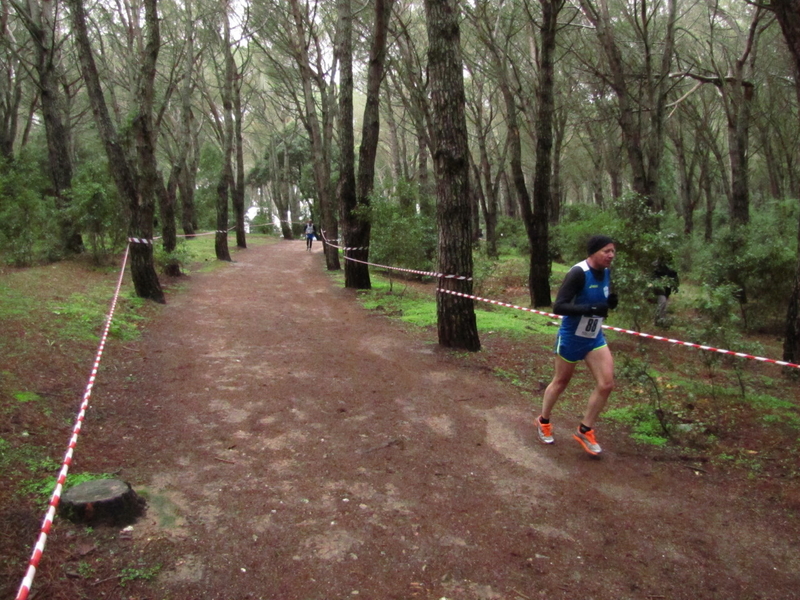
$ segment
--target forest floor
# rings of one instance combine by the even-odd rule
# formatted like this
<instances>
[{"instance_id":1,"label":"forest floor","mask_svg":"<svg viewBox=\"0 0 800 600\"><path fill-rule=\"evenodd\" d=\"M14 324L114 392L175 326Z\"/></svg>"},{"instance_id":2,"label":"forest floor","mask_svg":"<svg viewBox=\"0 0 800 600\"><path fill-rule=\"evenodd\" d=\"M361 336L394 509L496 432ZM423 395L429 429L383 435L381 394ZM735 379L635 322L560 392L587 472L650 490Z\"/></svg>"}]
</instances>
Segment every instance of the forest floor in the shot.
<instances>
[{"instance_id":1,"label":"forest floor","mask_svg":"<svg viewBox=\"0 0 800 600\"><path fill-rule=\"evenodd\" d=\"M234 263L184 278L153 313L140 340L108 345L72 470L113 473L148 500L147 513L129 528L84 528L56 518L30 599L205 600L337 600L360 598L375 600L518 600L797 599L800 588L800 499L796 482L778 487L707 464L688 464L681 456L634 444L621 428L602 419L597 429L603 456L592 458L570 437L591 384L583 367L554 416L556 443L546 447L537 441L533 421L536 409L518 387L494 374L522 353L537 372L538 396L552 374L552 356L546 347L482 334L483 350L477 354L454 353L437 347L435 331L410 327L364 308L326 273L320 246L306 253L303 241L284 241L234 252ZM27 559L42 515L5 513L0 527ZM625 345L612 343L612 352L625 352Z\"/></svg>"}]
</instances>

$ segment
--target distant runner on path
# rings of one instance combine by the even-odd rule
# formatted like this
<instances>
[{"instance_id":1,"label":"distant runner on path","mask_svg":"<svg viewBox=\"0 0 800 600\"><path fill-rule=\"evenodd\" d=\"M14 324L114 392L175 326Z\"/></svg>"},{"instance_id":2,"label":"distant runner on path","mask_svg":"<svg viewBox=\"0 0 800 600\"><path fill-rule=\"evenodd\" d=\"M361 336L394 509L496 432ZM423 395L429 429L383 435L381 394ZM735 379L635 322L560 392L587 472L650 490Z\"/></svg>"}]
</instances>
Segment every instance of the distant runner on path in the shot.
<instances>
[{"instance_id":1,"label":"distant runner on path","mask_svg":"<svg viewBox=\"0 0 800 600\"><path fill-rule=\"evenodd\" d=\"M310 218L304 229L304 231L306 238L306 248L309 252L312 248L313 240L316 234L316 230L312 220Z\"/></svg>"},{"instance_id":2,"label":"distant runner on path","mask_svg":"<svg viewBox=\"0 0 800 600\"><path fill-rule=\"evenodd\" d=\"M578 361L584 360L595 380L596 385L590 397L581 422L573 436L589 454L598 455L602 450L595 437L593 427L614 386L613 359L603 334L602 323L609 310L617 306L616 294L610 293L611 280L610 268L615 256L615 246L610 236L596 235L589 239L587 246L587 259L573 266L567 274L558 293L553 309L556 314L564 315L557 337L556 345L555 372L553 379L545 390L541 414L536 421L538 437L543 443L550 444L554 442L550 420L551 411L573 376Z\"/></svg>"}]
</instances>

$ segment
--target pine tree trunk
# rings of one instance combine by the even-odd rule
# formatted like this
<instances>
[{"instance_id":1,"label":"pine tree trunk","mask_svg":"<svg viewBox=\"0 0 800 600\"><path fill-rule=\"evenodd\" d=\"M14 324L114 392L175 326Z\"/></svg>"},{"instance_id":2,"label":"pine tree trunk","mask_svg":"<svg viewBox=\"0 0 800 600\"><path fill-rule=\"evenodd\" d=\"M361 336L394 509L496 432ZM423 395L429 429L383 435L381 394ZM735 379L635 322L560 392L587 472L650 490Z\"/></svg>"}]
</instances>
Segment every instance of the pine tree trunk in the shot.
<instances>
[{"instance_id":1,"label":"pine tree trunk","mask_svg":"<svg viewBox=\"0 0 800 600\"><path fill-rule=\"evenodd\" d=\"M358 227L357 202L353 121L353 61L352 42L353 30L352 23L353 19L350 0L337 0L339 16L339 44L336 50L340 65L339 114L339 137L340 163L338 189L338 197L342 220L342 231L345 250L345 286L354 289L370 289L360 287L362 271L366 271L365 279L369 287L369 275L367 266L359 264L354 260L362 260L362 248L352 249L360 244L353 241L357 237Z\"/></svg>"},{"instance_id":2,"label":"pine tree trunk","mask_svg":"<svg viewBox=\"0 0 800 600\"><path fill-rule=\"evenodd\" d=\"M439 232L438 267L441 273L459 275L470 280L440 279L441 287L472 295L472 276L473 266L470 227L469 168L462 59L460 49L460 36L457 0L425 0L429 47L428 60L433 127L434 171L436 176L437 222ZM438 336L440 344L446 347L475 351L480 349L473 300L440 292L437 297Z\"/></svg>"},{"instance_id":3,"label":"pine tree trunk","mask_svg":"<svg viewBox=\"0 0 800 600\"><path fill-rule=\"evenodd\" d=\"M375 22L368 65L367 90L362 126L362 137L359 153L358 175L356 182L356 205L359 209L358 213L346 213L349 219L344 220L347 224L345 242L347 246L355 248L356 257L362 262L347 261L346 269L346 287L358 289L370 289L371 285L368 265L363 263L369 260L369 250L371 227L369 218L360 212L370 207L370 196L374 188L375 166L380 130L380 88L383 77L388 27L393 0L375 0Z\"/></svg>"},{"instance_id":4,"label":"pine tree trunk","mask_svg":"<svg viewBox=\"0 0 800 600\"><path fill-rule=\"evenodd\" d=\"M126 201L130 214L129 234L131 238L142 239L146 243L136 242L131 244L131 273L137 295L161 303L165 301L154 267L152 246L155 197L154 182L149 181L146 174L137 172L127 158L112 124L99 79L99 74L93 56L86 23L85 7L82 0L67 0L72 18L74 36L78 49L81 72L86 85L99 135L104 144L111 172L120 195ZM133 123L139 145L138 152L140 165L147 164L149 156L154 157L153 138L149 121L151 117L153 84L159 41L156 0L146 0L145 5L148 36L146 57L142 64L142 86L139 91L139 113Z\"/></svg>"},{"instance_id":5,"label":"pine tree trunk","mask_svg":"<svg viewBox=\"0 0 800 600\"><path fill-rule=\"evenodd\" d=\"M541 0L543 12L541 30L541 59L537 97L538 109L536 126L537 136L537 146L533 192L533 220L531 228L531 248L529 282L531 301L534 307L551 306L550 280L551 266L549 251L549 210L551 202L551 181L554 109L554 56L558 15L563 5L563 0Z\"/></svg>"},{"instance_id":6,"label":"pine tree trunk","mask_svg":"<svg viewBox=\"0 0 800 600\"><path fill-rule=\"evenodd\" d=\"M794 60L795 66L795 89L798 102L800 102L800 0L772 0L771 4L781 28L789 50ZM800 222L798 228L798 256L793 290L788 303L783 354L783 359L789 362L800 363ZM795 195L799 192L794 189Z\"/></svg>"},{"instance_id":7,"label":"pine tree trunk","mask_svg":"<svg viewBox=\"0 0 800 600\"><path fill-rule=\"evenodd\" d=\"M243 116L241 97L241 83L243 79L242 75L235 71L233 75L236 80L232 85L234 118L234 151L236 168L235 173L235 181L232 196L232 205L234 210L236 227L236 245L240 248L246 248L245 215L245 182L244 159L244 144L242 128ZM232 56L233 69L237 69Z\"/></svg>"}]
</instances>

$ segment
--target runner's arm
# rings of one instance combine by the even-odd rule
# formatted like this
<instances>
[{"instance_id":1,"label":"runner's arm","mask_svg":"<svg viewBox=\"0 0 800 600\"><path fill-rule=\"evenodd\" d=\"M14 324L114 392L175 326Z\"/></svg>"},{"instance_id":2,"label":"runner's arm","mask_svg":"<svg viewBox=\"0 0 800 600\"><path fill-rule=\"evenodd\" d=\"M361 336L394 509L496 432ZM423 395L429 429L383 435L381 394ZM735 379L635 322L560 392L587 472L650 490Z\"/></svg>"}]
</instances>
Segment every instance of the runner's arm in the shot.
<instances>
[{"instance_id":1,"label":"runner's arm","mask_svg":"<svg viewBox=\"0 0 800 600\"><path fill-rule=\"evenodd\" d=\"M575 304L574 299L579 294L585 283L585 272L578 266L574 266L567 274L558 293L553 306L553 310L555 314L566 316L581 316L585 315L594 316L607 316L608 310L608 305L604 303L600 304Z\"/></svg>"}]
</instances>

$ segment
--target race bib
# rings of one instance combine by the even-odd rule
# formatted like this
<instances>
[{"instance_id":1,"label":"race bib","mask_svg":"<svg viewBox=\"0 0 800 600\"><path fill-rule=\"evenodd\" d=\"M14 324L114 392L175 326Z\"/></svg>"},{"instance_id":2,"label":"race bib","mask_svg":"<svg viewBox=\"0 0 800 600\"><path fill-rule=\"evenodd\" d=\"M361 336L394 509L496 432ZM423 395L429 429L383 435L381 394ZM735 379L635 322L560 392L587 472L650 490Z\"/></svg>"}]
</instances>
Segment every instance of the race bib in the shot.
<instances>
[{"instance_id":1,"label":"race bib","mask_svg":"<svg viewBox=\"0 0 800 600\"><path fill-rule=\"evenodd\" d=\"M577 328L575 335L580 337L593 339L597 337L602 328L603 317L586 316L582 316Z\"/></svg>"}]
</instances>

